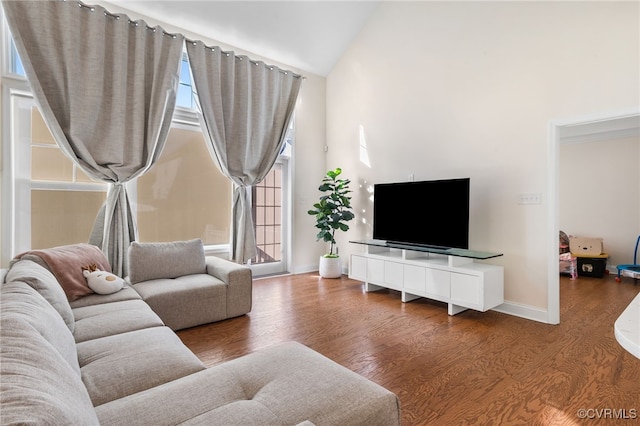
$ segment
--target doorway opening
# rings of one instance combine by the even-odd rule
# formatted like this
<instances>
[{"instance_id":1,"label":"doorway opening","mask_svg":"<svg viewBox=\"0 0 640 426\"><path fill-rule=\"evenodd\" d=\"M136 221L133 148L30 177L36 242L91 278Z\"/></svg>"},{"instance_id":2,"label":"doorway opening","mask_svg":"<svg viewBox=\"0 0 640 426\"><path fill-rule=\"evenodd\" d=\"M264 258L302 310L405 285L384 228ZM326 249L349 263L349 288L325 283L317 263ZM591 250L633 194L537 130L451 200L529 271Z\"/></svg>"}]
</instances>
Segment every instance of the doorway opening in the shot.
<instances>
[{"instance_id":1,"label":"doorway opening","mask_svg":"<svg viewBox=\"0 0 640 426\"><path fill-rule=\"evenodd\" d=\"M558 253L559 219L560 155L560 145L566 143L575 143L581 141L592 141L640 137L640 108L611 114L602 114L579 118L554 121L550 122L549 133L550 148L549 153L549 181L548 232L548 285L547 322L551 324L558 324L560 320L560 287Z\"/></svg>"}]
</instances>

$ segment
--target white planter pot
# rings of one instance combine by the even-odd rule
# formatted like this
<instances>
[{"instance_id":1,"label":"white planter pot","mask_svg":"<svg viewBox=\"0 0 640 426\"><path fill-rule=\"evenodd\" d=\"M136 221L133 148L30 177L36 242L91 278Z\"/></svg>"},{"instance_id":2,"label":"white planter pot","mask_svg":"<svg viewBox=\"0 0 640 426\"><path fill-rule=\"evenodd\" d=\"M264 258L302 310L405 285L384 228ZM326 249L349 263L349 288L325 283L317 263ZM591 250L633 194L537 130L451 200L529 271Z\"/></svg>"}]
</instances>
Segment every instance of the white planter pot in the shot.
<instances>
[{"instance_id":1,"label":"white planter pot","mask_svg":"<svg viewBox=\"0 0 640 426\"><path fill-rule=\"evenodd\" d=\"M342 275L341 264L340 258L327 258L321 255L319 263L319 273L321 277L326 278L338 278Z\"/></svg>"}]
</instances>

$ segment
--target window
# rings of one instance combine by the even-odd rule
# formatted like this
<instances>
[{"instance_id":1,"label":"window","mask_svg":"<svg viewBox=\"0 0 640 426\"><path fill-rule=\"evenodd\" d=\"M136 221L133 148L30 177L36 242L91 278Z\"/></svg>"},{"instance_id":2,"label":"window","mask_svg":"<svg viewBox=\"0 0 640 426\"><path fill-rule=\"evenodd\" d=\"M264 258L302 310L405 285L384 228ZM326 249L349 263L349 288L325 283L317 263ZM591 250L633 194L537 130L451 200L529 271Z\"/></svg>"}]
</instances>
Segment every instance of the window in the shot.
<instances>
[{"instance_id":1,"label":"window","mask_svg":"<svg viewBox=\"0 0 640 426\"><path fill-rule=\"evenodd\" d=\"M106 198L107 185L94 181L79 168L74 162L64 155L54 140L38 109L34 105L31 110L31 248L36 249L87 241L97 213Z\"/></svg>"},{"instance_id":2,"label":"window","mask_svg":"<svg viewBox=\"0 0 640 426\"><path fill-rule=\"evenodd\" d=\"M74 162L64 155L54 140L37 108L33 106L31 110L31 248L36 249L87 241L94 223L95 216L106 198L106 185L94 181L81 170Z\"/></svg>"},{"instance_id":3,"label":"window","mask_svg":"<svg viewBox=\"0 0 640 426\"><path fill-rule=\"evenodd\" d=\"M22 62L17 52L13 38L10 41L10 50L9 69L9 73L21 76L26 76Z\"/></svg>"},{"instance_id":4,"label":"window","mask_svg":"<svg viewBox=\"0 0 640 426\"><path fill-rule=\"evenodd\" d=\"M182 240L200 238L209 251L228 251L231 232L231 219L232 183L219 171L209 152L195 112L190 70L186 52L182 58L177 99L177 110L163 150L157 161L149 171L136 180L137 220L140 241L156 242Z\"/></svg>"},{"instance_id":5,"label":"window","mask_svg":"<svg viewBox=\"0 0 640 426\"><path fill-rule=\"evenodd\" d=\"M254 270L261 274L273 274L285 272L288 267L287 263L288 257L288 232L289 192L288 188L289 162L291 155L294 136L294 119L289 126L280 155L275 165L262 182L252 188L252 211L256 233L256 240L258 255L251 260Z\"/></svg>"},{"instance_id":6,"label":"window","mask_svg":"<svg viewBox=\"0 0 640 426\"><path fill-rule=\"evenodd\" d=\"M92 180L59 149L37 109L25 79L6 79L1 105L8 118L8 137L3 148L2 189L3 204L2 219L2 263L6 265L14 254L34 248L42 248L87 241L97 213L106 198L108 184ZM170 241L202 238L207 254L224 256L228 253L231 230L232 183L219 171L208 150L195 113L190 70L186 54L182 60L175 114L165 147L156 164L145 174L127 185L136 216L139 241ZM288 180L293 138L292 123L277 163L264 181L252 189L253 200L258 203L253 211L260 254L250 263L255 275L284 272L287 267L289 188ZM25 76L24 69L11 39L9 51L3 62L9 65L4 74Z\"/></svg>"},{"instance_id":7,"label":"window","mask_svg":"<svg viewBox=\"0 0 640 426\"><path fill-rule=\"evenodd\" d=\"M149 171L137 179L137 222L140 241L157 242L201 238L206 246L228 246L230 235L232 184L216 167L207 149L203 134L198 127L188 128L171 128L164 148L156 163Z\"/></svg>"},{"instance_id":8,"label":"window","mask_svg":"<svg viewBox=\"0 0 640 426\"><path fill-rule=\"evenodd\" d=\"M195 109L191 79L190 69L187 57L185 52L182 59L181 64L179 82L176 103L177 106L189 109Z\"/></svg>"},{"instance_id":9,"label":"window","mask_svg":"<svg viewBox=\"0 0 640 426\"><path fill-rule=\"evenodd\" d=\"M48 190L31 189L31 248L39 249L81 242L87 242L97 213L105 200L106 191Z\"/></svg>"},{"instance_id":10,"label":"window","mask_svg":"<svg viewBox=\"0 0 640 426\"><path fill-rule=\"evenodd\" d=\"M254 220L256 233L256 240L258 255L252 261L252 263L268 263L282 261L281 247L282 207L282 164L275 164L264 180L252 188L252 197L253 205L252 212Z\"/></svg>"},{"instance_id":11,"label":"window","mask_svg":"<svg viewBox=\"0 0 640 426\"><path fill-rule=\"evenodd\" d=\"M2 247L3 263L21 251L87 241L98 210L106 198L107 185L93 180L64 155L54 140L29 94L12 89L8 100L12 145L3 151L8 155L3 157L3 200L14 200L5 205L3 201Z\"/></svg>"}]
</instances>

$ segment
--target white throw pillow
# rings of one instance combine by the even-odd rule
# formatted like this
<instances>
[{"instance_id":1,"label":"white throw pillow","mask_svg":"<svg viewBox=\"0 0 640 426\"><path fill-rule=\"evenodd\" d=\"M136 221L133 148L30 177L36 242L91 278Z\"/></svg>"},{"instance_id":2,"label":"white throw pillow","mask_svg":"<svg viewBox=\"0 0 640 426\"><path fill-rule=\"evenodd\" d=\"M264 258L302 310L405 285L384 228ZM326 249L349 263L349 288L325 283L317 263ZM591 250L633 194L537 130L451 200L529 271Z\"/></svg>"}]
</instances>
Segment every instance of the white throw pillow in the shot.
<instances>
[{"instance_id":1,"label":"white throw pillow","mask_svg":"<svg viewBox=\"0 0 640 426\"><path fill-rule=\"evenodd\" d=\"M124 280L112 273L100 270L96 270L92 271L84 269L83 274L87 281L88 286L96 293L103 295L115 293L123 288L124 284Z\"/></svg>"}]
</instances>

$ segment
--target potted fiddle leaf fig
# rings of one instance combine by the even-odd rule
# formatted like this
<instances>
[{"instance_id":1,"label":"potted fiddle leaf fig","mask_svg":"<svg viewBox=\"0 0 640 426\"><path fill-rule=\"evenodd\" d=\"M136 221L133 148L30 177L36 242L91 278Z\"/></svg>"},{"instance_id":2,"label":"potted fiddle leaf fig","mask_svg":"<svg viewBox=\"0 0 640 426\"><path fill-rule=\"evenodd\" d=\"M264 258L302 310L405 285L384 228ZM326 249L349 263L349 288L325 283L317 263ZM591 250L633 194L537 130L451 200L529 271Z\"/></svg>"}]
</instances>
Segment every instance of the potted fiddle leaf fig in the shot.
<instances>
[{"instance_id":1,"label":"potted fiddle leaf fig","mask_svg":"<svg viewBox=\"0 0 640 426\"><path fill-rule=\"evenodd\" d=\"M346 231L350 228L346 223L355 217L352 211L349 185L351 180L339 178L343 170L339 168L327 172L323 179L319 189L323 194L318 201L308 213L316 218L316 226L319 230L317 240L331 243L329 252L320 257L319 273L323 278L337 278L341 276L341 263L337 252L335 236L336 231Z\"/></svg>"}]
</instances>

